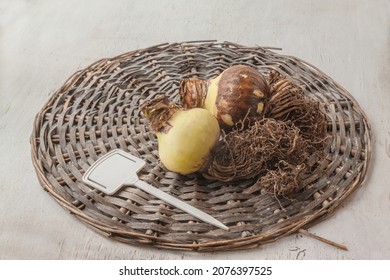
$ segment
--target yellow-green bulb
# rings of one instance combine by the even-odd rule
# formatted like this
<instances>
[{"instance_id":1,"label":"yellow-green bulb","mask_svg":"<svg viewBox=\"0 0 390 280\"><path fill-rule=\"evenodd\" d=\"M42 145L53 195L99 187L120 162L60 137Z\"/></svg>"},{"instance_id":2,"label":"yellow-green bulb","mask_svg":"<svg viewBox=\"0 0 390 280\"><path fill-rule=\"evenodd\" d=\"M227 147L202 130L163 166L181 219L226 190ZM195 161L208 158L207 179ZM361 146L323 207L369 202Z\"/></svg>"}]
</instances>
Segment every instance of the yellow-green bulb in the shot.
<instances>
[{"instance_id":1,"label":"yellow-green bulb","mask_svg":"<svg viewBox=\"0 0 390 280\"><path fill-rule=\"evenodd\" d=\"M157 132L158 143L159 147L159 157L163 164L168 170L182 174L189 174L198 171L202 166L209 156L210 152L218 140L220 135L220 128L217 120L208 110L200 108L196 108L184 111L179 110L171 117L167 123L170 126L163 132Z\"/></svg>"}]
</instances>

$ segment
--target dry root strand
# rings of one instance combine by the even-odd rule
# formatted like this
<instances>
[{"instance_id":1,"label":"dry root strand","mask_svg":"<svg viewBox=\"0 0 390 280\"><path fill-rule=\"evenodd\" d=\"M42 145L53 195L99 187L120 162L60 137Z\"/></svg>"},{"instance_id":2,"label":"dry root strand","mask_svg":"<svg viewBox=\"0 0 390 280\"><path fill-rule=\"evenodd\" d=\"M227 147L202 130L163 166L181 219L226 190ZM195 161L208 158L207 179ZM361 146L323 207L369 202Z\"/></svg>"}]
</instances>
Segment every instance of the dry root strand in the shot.
<instances>
[{"instance_id":1,"label":"dry root strand","mask_svg":"<svg viewBox=\"0 0 390 280\"><path fill-rule=\"evenodd\" d=\"M247 118L236 125L233 130L223 134L222 138L213 149L211 156L201 170L202 175L207 178L229 182L230 181L255 178L262 188L271 193L284 196L300 190L302 186L301 182L304 174L310 172L310 168L313 168L312 164L308 164L308 159L317 159L313 162L319 162L324 156L323 152L327 137L327 124L325 116L320 109L319 103L306 98L302 89L276 72L271 72L269 76L269 83L272 95L270 100L265 110L265 117L254 121Z\"/></svg>"}]
</instances>

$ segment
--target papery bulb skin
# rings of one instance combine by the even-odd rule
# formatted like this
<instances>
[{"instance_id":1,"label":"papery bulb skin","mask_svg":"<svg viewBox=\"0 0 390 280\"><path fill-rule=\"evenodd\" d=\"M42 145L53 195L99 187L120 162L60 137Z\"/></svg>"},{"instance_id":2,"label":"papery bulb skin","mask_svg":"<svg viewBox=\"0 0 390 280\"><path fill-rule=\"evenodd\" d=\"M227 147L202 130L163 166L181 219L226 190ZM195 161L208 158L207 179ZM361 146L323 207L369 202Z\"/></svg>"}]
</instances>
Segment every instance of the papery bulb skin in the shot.
<instances>
[{"instance_id":1,"label":"papery bulb skin","mask_svg":"<svg viewBox=\"0 0 390 280\"><path fill-rule=\"evenodd\" d=\"M228 68L215 78L210 80L201 80L194 78L186 79L181 82L180 90L181 102L185 108L201 107L206 109L216 117L221 127L226 128L231 128L237 123L247 118L261 118L263 115L263 110L269 97L269 88L266 79L260 72L253 68L245 65L236 65Z\"/></svg>"}]
</instances>

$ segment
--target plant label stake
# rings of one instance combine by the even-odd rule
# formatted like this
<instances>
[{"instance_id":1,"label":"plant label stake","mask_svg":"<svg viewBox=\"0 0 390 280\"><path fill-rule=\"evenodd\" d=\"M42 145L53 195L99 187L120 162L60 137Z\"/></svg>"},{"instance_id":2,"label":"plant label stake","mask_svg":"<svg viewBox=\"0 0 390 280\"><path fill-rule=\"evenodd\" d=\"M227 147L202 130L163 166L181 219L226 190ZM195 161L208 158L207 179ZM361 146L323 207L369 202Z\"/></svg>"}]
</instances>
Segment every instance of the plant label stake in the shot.
<instances>
[{"instance_id":1,"label":"plant label stake","mask_svg":"<svg viewBox=\"0 0 390 280\"><path fill-rule=\"evenodd\" d=\"M208 214L158 189L139 179L137 172L141 170L145 164L145 161L119 149L116 149L104 155L90 166L82 178L83 182L109 195L113 194L124 186L134 186L146 192L195 217L203 221L225 230L229 230L229 228Z\"/></svg>"}]
</instances>

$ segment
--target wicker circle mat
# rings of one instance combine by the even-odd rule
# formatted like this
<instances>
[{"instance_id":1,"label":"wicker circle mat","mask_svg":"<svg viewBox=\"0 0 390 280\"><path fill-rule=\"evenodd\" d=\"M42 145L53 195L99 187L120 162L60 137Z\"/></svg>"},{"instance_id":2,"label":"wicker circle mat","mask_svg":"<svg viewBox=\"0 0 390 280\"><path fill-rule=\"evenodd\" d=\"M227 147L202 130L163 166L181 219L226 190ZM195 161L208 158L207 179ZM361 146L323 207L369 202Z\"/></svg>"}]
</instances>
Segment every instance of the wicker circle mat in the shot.
<instances>
[{"instance_id":1,"label":"wicker circle mat","mask_svg":"<svg viewBox=\"0 0 390 280\"><path fill-rule=\"evenodd\" d=\"M148 244L163 248L205 251L248 249L253 248L307 228L327 218L362 182L365 176L370 157L370 128L364 113L350 94L330 78L313 66L297 58L278 54L266 47L248 47L226 42L204 41L160 45L127 53L110 59L103 59L70 77L65 83L47 102L36 116L31 141L33 163L42 186L55 200L82 221L100 233L118 241L133 244ZM198 176L182 176L165 170L159 161L156 138L140 115L139 104L159 93L164 93L177 102L179 79L194 76L211 79L233 64L244 64L252 66L265 73L272 69L288 76L293 82L298 83L311 98L320 101L327 116L330 140L326 150L326 158L305 181L307 188L291 198L277 198L264 192L251 179L232 184L206 181ZM230 227L229 232L197 220L191 216L136 188L126 187L114 195L108 196L82 183L81 177L91 164L102 155L115 148L120 148L145 160L148 164L139 174L142 179L168 193L172 194L212 215Z\"/></svg>"}]
</instances>

